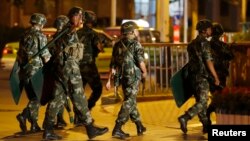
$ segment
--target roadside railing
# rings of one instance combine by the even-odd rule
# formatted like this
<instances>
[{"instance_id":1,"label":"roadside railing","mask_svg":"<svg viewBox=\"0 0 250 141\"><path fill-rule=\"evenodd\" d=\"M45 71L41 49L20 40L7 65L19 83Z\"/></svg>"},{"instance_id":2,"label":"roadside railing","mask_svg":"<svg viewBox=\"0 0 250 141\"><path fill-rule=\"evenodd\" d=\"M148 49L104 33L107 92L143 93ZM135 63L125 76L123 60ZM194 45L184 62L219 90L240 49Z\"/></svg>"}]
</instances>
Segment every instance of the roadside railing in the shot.
<instances>
[{"instance_id":1,"label":"roadside railing","mask_svg":"<svg viewBox=\"0 0 250 141\"><path fill-rule=\"evenodd\" d=\"M168 94L171 90L170 83L170 79L173 75L175 73L183 66L187 63L188 59L188 55L186 49L187 44L179 43L180 44L166 43L144 43L141 45L145 48L145 52L148 56L147 63L148 78L146 80L146 85L145 90L143 94L150 95L161 94L165 93Z\"/></svg>"},{"instance_id":2,"label":"roadside railing","mask_svg":"<svg viewBox=\"0 0 250 141\"><path fill-rule=\"evenodd\" d=\"M144 95L153 95L162 94L166 95L171 94L171 90L170 81L171 77L179 70L188 62L188 54L186 49L187 45L186 43L180 43L176 44L172 43L144 43L141 45L145 48L145 52L148 54L147 65L148 76L147 78L144 92L139 94ZM250 42L246 43L235 43L232 47L235 57L231 62L230 69L230 75L228 81L228 86L232 86L231 87L240 85L241 86L250 86Z\"/></svg>"}]
</instances>

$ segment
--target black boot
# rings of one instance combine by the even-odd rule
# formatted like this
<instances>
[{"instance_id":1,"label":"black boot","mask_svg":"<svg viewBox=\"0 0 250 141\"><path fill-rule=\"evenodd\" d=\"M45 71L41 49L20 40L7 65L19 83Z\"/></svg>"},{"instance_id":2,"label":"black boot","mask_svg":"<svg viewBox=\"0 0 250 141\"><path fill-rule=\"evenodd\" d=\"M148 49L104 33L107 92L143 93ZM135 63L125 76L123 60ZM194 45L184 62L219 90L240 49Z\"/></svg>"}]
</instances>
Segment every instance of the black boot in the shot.
<instances>
[{"instance_id":1,"label":"black boot","mask_svg":"<svg viewBox=\"0 0 250 141\"><path fill-rule=\"evenodd\" d=\"M180 123L180 127L184 134L188 133L187 132L187 122L190 118L191 117L187 114L185 114L181 116L178 118L178 120Z\"/></svg>"},{"instance_id":2,"label":"black boot","mask_svg":"<svg viewBox=\"0 0 250 141\"><path fill-rule=\"evenodd\" d=\"M30 109L26 108L22 111L22 113L17 115L16 117L19 122L19 125L22 131L22 133L26 134L27 132L26 119L28 119L30 116L29 110Z\"/></svg>"},{"instance_id":3,"label":"black boot","mask_svg":"<svg viewBox=\"0 0 250 141\"><path fill-rule=\"evenodd\" d=\"M80 116L75 114L74 119L74 124L76 127L84 125L86 123L79 117Z\"/></svg>"},{"instance_id":4,"label":"black boot","mask_svg":"<svg viewBox=\"0 0 250 141\"><path fill-rule=\"evenodd\" d=\"M31 121L31 126L30 130L33 134L34 133L41 131L41 129L36 121Z\"/></svg>"},{"instance_id":5,"label":"black boot","mask_svg":"<svg viewBox=\"0 0 250 141\"><path fill-rule=\"evenodd\" d=\"M130 136L128 133L123 132L121 128L122 126L122 124L117 122L116 122L115 126L112 132L112 136L117 138L124 139Z\"/></svg>"},{"instance_id":6,"label":"black boot","mask_svg":"<svg viewBox=\"0 0 250 141\"><path fill-rule=\"evenodd\" d=\"M63 118L63 115L62 114L58 114L57 117L57 122L56 127L60 128L61 127L65 127L67 124Z\"/></svg>"},{"instance_id":7,"label":"black boot","mask_svg":"<svg viewBox=\"0 0 250 141\"><path fill-rule=\"evenodd\" d=\"M101 128L99 127L94 126L92 122L91 124L85 126L86 128L87 134L89 139L91 139L97 136L103 135L104 133L108 132L108 128L106 127Z\"/></svg>"},{"instance_id":8,"label":"black boot","mask_svg":"<svg viewBox=\"0 0 250 141\"><path fill-rule=\"evenodd\" d=\"M210 116L211 118L211 114L213 111L214 113L216 108L213 104L212 102L208 107L207 110L207 116L206 114L208 121L208 125L212 125L212 122Z\"/></svg>"},{"instance_id":9,"label":"black boot","mask_svg":"<svg viewBox=\"0 0 250 141\"><path fill-rule=\"evenodd\" d=\"M43 139L46 140L61 140L62 138L62 137L56 134L55 134L53 130L45 130L43 134Z\"/></svg>"},{"instance_id":10,"label":"black boot","mask_svg":"<svg viewBox=\"0 0 250 141\"><path fill-rule=\"evenodd\" d=\"M74 107L73 109L74 111L74 124L76 127L80 126L85 125L85 121L82 119L81 118L81 113L78 109Z\"/></svg>"},{"instance_id":11,"label":"black boot","mask_svg":"<svg viewBox=\"0 0 250 141\"><path fill-rule=\"evenodd\" d=\"M137 129L137 135L139 136L143 134L143 132L147 131L146 130L146 128L142 125L141 121L137 121L135 122Z\"/></svg>"},{"instance_id":12,"label":"black boot","mask_svg":"<svg viewBox=\"0 0 250 141\"><path fill-rule=\"evenodd\" d=\"M18 114L16 117L19 123L19 125L22 131L22 133L26 134L27 132L26 120L26 116L25 118L22 114Z\"/></svg>"},{"instance_id":13,"label":"black boot","mask_svg":"<svg viewBox=\"0 0 250 141\"><path fill-rule=\"evenodd\" d=\"M208 129L209 125L208 120L203 120L202 122L201 120L203 127L203 132L204 134L208 133Z\"/></svg>"},{"instance_id":14,"label":"black boot","mask_svg":"<svg viewBox=\"0 0 250 141\"><path fill-rule=\"evenodd\" d=\"M44 130L45 128L43 135L43 139L46 140L58 140L62 139L62 137L56 134L55 134L53 129L54 123L53 122L45 121L44 120L44 125L43 123L44 126Z\"/></svg>"}]
</instances>

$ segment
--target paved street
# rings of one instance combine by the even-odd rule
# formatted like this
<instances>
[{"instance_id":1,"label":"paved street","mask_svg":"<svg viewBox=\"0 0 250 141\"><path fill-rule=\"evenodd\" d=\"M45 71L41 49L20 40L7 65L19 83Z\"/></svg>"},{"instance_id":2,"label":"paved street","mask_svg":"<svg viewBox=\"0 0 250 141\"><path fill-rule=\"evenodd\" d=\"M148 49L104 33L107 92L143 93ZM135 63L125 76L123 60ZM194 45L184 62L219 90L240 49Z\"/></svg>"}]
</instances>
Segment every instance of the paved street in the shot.
<instances>
[{"instance_id":1,"label":"paved street","mask_svg":"<svg viewBox=\"0 0 250 141\"><path fill-rule=\"evenodd\" d=\"M185 137L179 128L179 124L176 118L181 114L189 107L194 103L194 99L190 99L181 109L177 108L173 100L163 97L162 100L144 102L142 97L138 104L138 108L141 114L142 122L147 128L147 130L143 136L137 136L135 124L129 121L123 128L124 131L129 133L131 137L125 140L138 141L173 141L196 140L194 141L203 140L207 140L207 135L202 135L202 128L200 123L197 117L188 122L188 133ZM15 105L10 92L8 83L9 71L8 69L0 69L0 140L7 141L37 141L42 140L42 132L34 134L23 136L18 135L19 130L20 131L18 123L15 118L18 113L21 112L27 103L27 99L25 93L23 93L19 104ZM120 139L112 138L111 134L114 126L116 117L120 107L120 103L104 105L102 105L100 100L96 106L92 111L92 115L95 120L95 125L105 126L109 127L109 132L105 135L94 138L94 140L115 141ZM56 134L57 133L63 136L63 140L72 141L88 140L86 133L85 127L75 127L69 123L69 120L67 112L64 112L65 118L69 125L63 130L56 130ZM45 107L41 107L39 114L39 125L42 126L43 118L44 120ZM112 94L112 91L108 92L104 90L103 96L106 96ZM90 92L88 87L86 91L87 97Z\"/></svg>"}]
</instances>

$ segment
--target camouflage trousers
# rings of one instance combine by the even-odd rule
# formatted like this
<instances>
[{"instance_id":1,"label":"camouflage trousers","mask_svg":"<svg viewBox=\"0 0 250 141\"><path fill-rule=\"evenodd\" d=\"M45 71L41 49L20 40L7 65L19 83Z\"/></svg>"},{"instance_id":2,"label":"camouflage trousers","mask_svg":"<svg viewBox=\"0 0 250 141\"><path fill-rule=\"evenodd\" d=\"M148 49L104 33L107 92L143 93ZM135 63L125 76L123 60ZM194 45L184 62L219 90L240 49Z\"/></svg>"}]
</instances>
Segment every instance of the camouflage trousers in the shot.
<instances>
[{"instance_id":1,"label":"camouflage trousers","mask_svg":"<svg viewBox=\"0 0 250 141\"><path fill-rule=\"evenodd\" d=\"M32 121L35 122L38 120L38 115L40 104L40 102L37 97L32 86L31 81L28 80L28 81L23 82L25 83L24 86L27 96L29 100L29 101L26 107L23 111L23 112L30 122Z\"/></svg>"},{"instance_id":2,"label":"camouflage trousers","mask_svg":"<svg viewBox=\"0 0 250 141\"><path fill-rule=\"evenodd\" d=\"M200 79L195 81L194 84L195 88L193 89L195 90L194 95L196 102L192 107L188 109L187 113L191 118L195 116L196 115L198 115L199 119L203 122L208 120L206 115L207 109L208 98L209 88L209 83L207 79L203 78Z\"/></svg>"},{"instance_id":3,"label":"camouflage trousers","mask_svg":"<svg viewBox=\"0 0 250 141\"><path fill-rule=\"evenodd\" d=\"M86 96L83 94L84 92L83 90L81 77L79 67L74 64L70 64L70 67L65 68L63 79L62 80L67 83L63 84L67 84L66 89L74 107L80 112L80 116L79 116L87 125L91 123L92 123L92 118L89 110L87 104ZM54 95L54 99L50 101L47 107L46 112L45 122L46 129L51 128L51 126L55 124L56 115L57 115L60 109L64 106L66 99L66 95L62 83L58 82L55 83L55 88L53 93ZM73 69L68 69L71 68Z\"/></svg>"},{"instance_id":4,"label":"camouflage trousers","mask_svg":"<svg viewBox=\"0 0 250 141\"><path fill-rule=\"evenodd\" d=\"M139 85L140 81L138 80L135 81L135 82L130 85L122 84L122 88L124 96L124 100L120 109L118 116L116 120L117 123L121 123L124 124L129 120L129 116L132 122L139 121L141 120L139 112L137 108L137 103L136 99L139 89Z\"/></svg>"}]
</instances>

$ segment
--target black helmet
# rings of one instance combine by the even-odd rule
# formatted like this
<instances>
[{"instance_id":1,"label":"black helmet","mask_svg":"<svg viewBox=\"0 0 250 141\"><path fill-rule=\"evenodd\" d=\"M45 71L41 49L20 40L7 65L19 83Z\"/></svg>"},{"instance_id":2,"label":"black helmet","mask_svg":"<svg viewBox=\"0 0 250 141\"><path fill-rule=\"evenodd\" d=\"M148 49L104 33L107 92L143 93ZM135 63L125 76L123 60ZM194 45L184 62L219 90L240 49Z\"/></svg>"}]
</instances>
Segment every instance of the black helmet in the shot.
<instances>
[{"instance_id":1,"label":"black helmet","mask_svg":"<svg viewBox=\"0 0 250 141\"><path fill-rule=\"evenodd\" d=\"M58 30L62 29L64 25L65 25L69 22L69 18L67 16L63 15L59 15L55 20L54 23L54 27Z\"/></svg>"},{"instance_id":2,"label":"black helmet","mask_svg":"<svg viewBox=\"0 0 250 141\"><path fill-rule=\"evenodd\" d=\"M204 31L202 30L206 30L206 29L211 27L212 29L212 24L210 20L206 19L202 19L204 20L200 20L197 24L196 26L196 30L198 30L200 32Z\"/></svg>"},{"instance_id":3,"label":"black helmet","mask_svg":"<svg viewBox=\"0 0 250 141\"><path fill-rule=\"evenodd\" d=\"M45 25L47 21L45 15L40 13L35 13L31 15L30 19L30 23L33 24Z\"/></svg>"},{"instance_id":4,"label":"black helmet","mask_svg":"<svg viewBox=\"0 0 250 141\"><path fill-rule=\"evenodd\" d=\"M86 10L84 13L83 17L84 19L83 18L84 23L89 23L96 24L97 20L97 18L96 14L92 11Z\"/></svg>"},{"instance_id":5,"label":"black helmet","mask_svg":"<svg viewBox=\"0 0 250 141\"><path fill-rule=\"evenodd\" d=\"M212 32L212 36L221 36L224 32L222 25L218 23L213 23Z\"/></svg>"},{"instance_id":6,"label":"black helmet","mask_svg":"<svg viewBox=\"0 0 250 141\"><path fill-rule=\"evenodd\" d=\"M132 21L130 21L123 23L121 26L121 34L126 34L133 31L133 30L138 28L137 24L136 23Z\"/></svg>"},{"instance_id":7,"label":"black helmet","mask_svg":"<svg viewBox=\"0 0 250 141\"><path fill-rule=\"evenodd\" d=\"M83 10L81 7L74 7L70 9L68 13L68 17L71 18L76 15L78 14L82 14Z\"/></svg>"}]
</instances>

